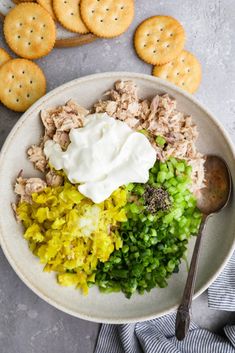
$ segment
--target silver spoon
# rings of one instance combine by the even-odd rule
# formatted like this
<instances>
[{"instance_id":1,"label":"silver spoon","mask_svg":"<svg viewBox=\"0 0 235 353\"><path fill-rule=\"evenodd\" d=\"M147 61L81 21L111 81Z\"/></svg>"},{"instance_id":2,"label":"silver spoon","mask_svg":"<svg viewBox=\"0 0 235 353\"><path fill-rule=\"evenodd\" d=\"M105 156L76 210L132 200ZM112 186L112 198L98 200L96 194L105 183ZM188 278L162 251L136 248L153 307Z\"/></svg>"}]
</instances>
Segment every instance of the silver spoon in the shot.
<instances>
[{"instance_id":1,"label":"silver spoon","mask_svg":"<svg viewBox=\"0 0 235 353\"><path fill-rule=\"evenodd\" d=\"M204 227L209 216L222 210L228 203L230 198L232 186L231 176L227 165L224 160L217 156L211 155L207 155L205 163L205 174L206 186L197 193L197 207L202 213L202 219L196 241L192 257L189 271L183 295L182 300L177 312L175 329L175 333L178 340L183 340L188 331L190 323L190 312L195 285L201 241Z\"/></svg>"}]
</instances>

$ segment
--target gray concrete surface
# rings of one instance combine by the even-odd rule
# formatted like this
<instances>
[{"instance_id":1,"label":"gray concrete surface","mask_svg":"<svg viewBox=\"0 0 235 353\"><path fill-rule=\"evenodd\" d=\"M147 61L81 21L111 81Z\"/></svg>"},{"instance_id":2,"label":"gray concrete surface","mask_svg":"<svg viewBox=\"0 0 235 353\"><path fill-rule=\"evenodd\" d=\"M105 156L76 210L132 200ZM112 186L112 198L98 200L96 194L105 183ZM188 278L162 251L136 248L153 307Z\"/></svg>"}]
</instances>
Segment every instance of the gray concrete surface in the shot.
<instances>
[{"instance_id":1,"label":"gray concrete surface","mask_svg":"<svg viewBox=\"0 0 235 353\"><path fill-rule=\"evenodd\" d=\"M69 49L56 49L48 56L38 61L45 72L48 83L48 91L72 79L97 72L114 71L132 71L151 74L151 66L144 63L137 58L132 46L133 31L138 23L145 18L157 14L165 14L174 16L180 20L186 29L187 35L186 48L192 51L201 61L203 69L203 80L196 97L209 108L223 124L235 143L235 62L234 58L235 54L235 0L136 0L136 16L131 28L121 37L110 40L101 40L86 46ZM10 267L0 249L0 353L93 353L99 325L74 318L55 309L40 299L23 284ZM225 323L234 321L234 314L210 310L207 306L207 294L205 293L194 302L193 309L194 320L203 327L219 332ZM21 116L0 106L0 141L2 145L11 128ZM0 30L0 46L6 47L3 36Z\"/></svg>"}]
</instances>

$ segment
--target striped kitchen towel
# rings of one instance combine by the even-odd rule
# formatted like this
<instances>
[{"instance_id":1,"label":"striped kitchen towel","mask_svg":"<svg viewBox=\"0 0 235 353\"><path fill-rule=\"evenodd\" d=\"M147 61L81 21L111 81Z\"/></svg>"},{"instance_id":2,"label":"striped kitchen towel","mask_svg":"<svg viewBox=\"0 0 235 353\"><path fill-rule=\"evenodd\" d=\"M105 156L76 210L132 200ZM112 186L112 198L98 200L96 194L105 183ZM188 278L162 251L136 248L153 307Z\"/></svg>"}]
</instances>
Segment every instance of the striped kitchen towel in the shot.
<instances>
[{"instance_id":1,"label":"striped kitchen towel","mask_svg":"<svg viewBox=\"0 0 235 353\"><path fill-rule=\"evenodd\" d=\"M152 320L140 323L121 325L102 325L97 342L95 353L235 353L235 326L226 326L224 329L225 336L223 337L209 331L201 328L194 323L191 323L188 334L183 341L178 341L175 336L175 320L176 314L174 313ZM222 310L235 310L235 252L233 256L223 272L213 284L210 288L208 293L209 307Z\"/></svg>"},{"instance_id":2,"label":"striped kitchen towel","mask_svg":"<svg viewBox=\"0 0 235 353\"><path fill-rule=\"evenodd\" d=\"M235 311L235 252L232 257L222 273L210 287L208 290L208 301L209 307L213 309L231 311Z\"/></svg>"}]
</instances>

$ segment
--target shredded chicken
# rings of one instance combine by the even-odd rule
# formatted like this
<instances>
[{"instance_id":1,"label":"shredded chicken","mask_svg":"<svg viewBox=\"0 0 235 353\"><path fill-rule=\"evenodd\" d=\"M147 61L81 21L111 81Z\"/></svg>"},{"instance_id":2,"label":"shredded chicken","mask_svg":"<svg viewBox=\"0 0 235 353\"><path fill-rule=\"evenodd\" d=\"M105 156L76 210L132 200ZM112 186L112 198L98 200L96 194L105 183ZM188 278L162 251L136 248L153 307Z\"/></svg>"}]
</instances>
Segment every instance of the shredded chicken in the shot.
<instances>
[{"instance_id":1,"label":"shredded chicken","mask_svg":"<svg viewBox=\"0 0 235 353\"><path fill-rule=\"evenodd\" d=\"M57 143L65 150L68 146L70 142L69 136L69 132L63 131L61 131L57 130L53 137L53 140Z\"/></svg>"},{"instance_id":2,"label":"shredded chicken","mask_svg":"<svg viewBox=\"0 0 235 353\"><path fill-rule=\"evenodd\" d=\"M48 109L41 112L41 119L45 128L45 135L52 139L57 131L65 131L69 132L73 128L77 128L83 126L83 120L85 116L90 112L73 101L71 100L64 105L53 108Z\"/></svg>"},{"instance_id":3,"label":"shredded chicken","mask_svg":"<svg viewBox=\"0 0 235 353\"><path fill-rule=\"evenodd\" d=\"M44 173L47 167L47 160L45 155L43 151L43 147L41 145L37 146L38 145L32 145L28 150L27 152L29 160L34 164L35 168Z\"/></svg>"},{"instance_id":4,"label":"shredded chicken","mask_svg":"<svg viewBox=\"0 0 235 353\"><path fill-rule=\"evenodd\" d=\"M137 86L131 81L119 81L115 83L114 88L113 89L105 93L106 100L99 100L99 102L94 105L95 112L100 113L105 112L109 115L117 119L124 121L132 128L136 128L140 123L140 115L142 110L142 106L139 101L137 93Z\"/></svg>"},{"instance_id":5,"label":"shredded chicken","mask_svg":"<svg viewBox=\"0 0 235 353\"><path fill-rule=\"evenodd\" d=\"M54 187L62 185L63 183L64 178L60 175L58 175L55 171L51 170L46 174L46 181L48 186L54 186Z\"/></svg>"},{"instance_id":6,"label":"shredded chicken","mask_svg":"<svg viewBox=\"0 0 235 353\"><path fill-rule=\"evenodd\" d=\"M70 100L66 104L52 109L48 109L41 112L41 117L43 124L45 128L45 136L51 139L60 132L69 132L73 128L78 128L83 126L83 120L85 116L89 113L89 111L75 103L74 101ZM62 148L64 144L64 141L62 141Z\"/></svg>"},{"instance_id":7,"label":"shredded chicken","mask_svg":"<svg viewBox=\"0 0 235 353\"><path fill-rule=\"evenodd\" d=\"M33 193L37 193L40 192L47 187L47 185L45 181L44 181L40 178L30 178L26 179L22 177L22 173L20 173L20 174L16 180L16 182L14 190L16 194L20 196L20 202L24 201L30 203L32 202L31 196Z\"/></svg>"},{"instance_id":8,"label":"shredded chicken","mask_svg":"<svg viewBox=\"0 0 235 353\"><path fill-rule=\"evenodd\" d=\"M43 124L45 128L45 135L49 138L53 138L53 134L54 135L56 130L53 118L52 119L53 114L55 114L57 110L58 109L51 108L49 109L48 109L41 111L41 119Z\"/></svg>"}]
</instances>

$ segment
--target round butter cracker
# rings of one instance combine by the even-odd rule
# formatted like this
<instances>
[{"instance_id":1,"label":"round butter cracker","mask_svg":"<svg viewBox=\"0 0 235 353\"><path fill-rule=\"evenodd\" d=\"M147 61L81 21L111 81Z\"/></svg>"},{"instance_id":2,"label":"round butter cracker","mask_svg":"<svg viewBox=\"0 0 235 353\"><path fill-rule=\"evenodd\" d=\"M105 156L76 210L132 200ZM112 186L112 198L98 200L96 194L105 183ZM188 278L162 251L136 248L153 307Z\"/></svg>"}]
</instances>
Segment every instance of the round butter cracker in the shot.
<instances>
[{"instance_id":1,"label":"round butter cracker","mask_svg":"<svg viewBox=\"0 0 235 353\"><path fill-rule=\"evenodd\" d=\"M15 110L13 111L23 112L29 108L32 104L45 94L46 90L46 80L44 75L42 71L38 65L31 61L24 59L14 59L9 61L0 67L0 99L3 104L10 109Z\"/></svg>"},{"instance_id":2,"label":"round butter cracker","mask_svg":"<svg viewBox=\"0 0 235 353\"><path fill-rule=\"evenodd\" d=\"M0 48L0 66L1 66L5 63L11 59L11 56L2 48Z\"/></svg>"},{"instance_id":3,"label":"round butter cracker","mask_svg":"<svg viewBox=\"0 0 235 353\"><path fill-rule=\"evenodd\" d=\"M111 38L120 35L126 31L130 25L134 17L134 1L132 0L81 0L81 15L83 20L91 32L100 37L107 38Z\"/></svg>"},{"instance_id":4,"label":"round butter cracker","mask_svg":"<svg viewBox=\"0 0 235 353\"><path fill-rule=\"evenodd\" d=\"M199 62L195 56L189 52L184 49L177 58L170 62L164 65L160 66L154 66L153 71L153 75L160 78L168 80L174 84L185 90L190 93L194 93L200 85L202 73L201 66Z\"/></svg>"},{"instance_id":5,"label":"round butter cracker","mask_svg":"<svg viewBox=\"0 0 235 353\"><path fill-rule=\"evenodd\" d=\"M21 3L11 10L6 17L4 23L4 33L6 41L12 50L19 56L29 59L36 59L46 55L53 49L56 38L56 27L54 21L47 11L37 4L31 3Z\"/></svg>"},{"instance_id":6,"label":"round butter cracker","mask_svg":"<svg viewBox=\"0 0 235 353\"><path fill-rule=\"evenodd\" d=\"M135 49L139 57L144 61L150 64L157 65L162 65L172 60L180 54L184 47L185 41L185 33L184 29L180 23L175 19L169 16L155 16L147 19L140 24L137 28L134 37L134 43Z\"/></svg>"},{"instance_id":7,"label":"round butter cracker","mask_svg":"<svg viewBox=\"0 0 235 353\"><path fill-rule=\"evenodd\" d=\"M55 21L56 19L56 17L54 13L52 2L52 0L37 0L37 3L43 7L52 17Z\"/></svg>"},{"instance_id":8,"label":"round butter cracker","mask_svg":"<svg viewBox=\"0 0 235 353\"><path fill-rule=\"evenodd\" d=\"M9 54L2 48L0 48L0 67L8 61L12 59L11 58Z\"/></svg>"},{"instance_id":9,"label":"round butter cracker","mask_svg":"<svg viewBox=\"0 0 235 353\"><path fill-rule=\"evenodd\" d=\"M56 16L61 25L70 31L82 34L90 33L88 29L82 20L80 13L80 0L53 0L53 8Z\"/></svg>"}]
</instances>

